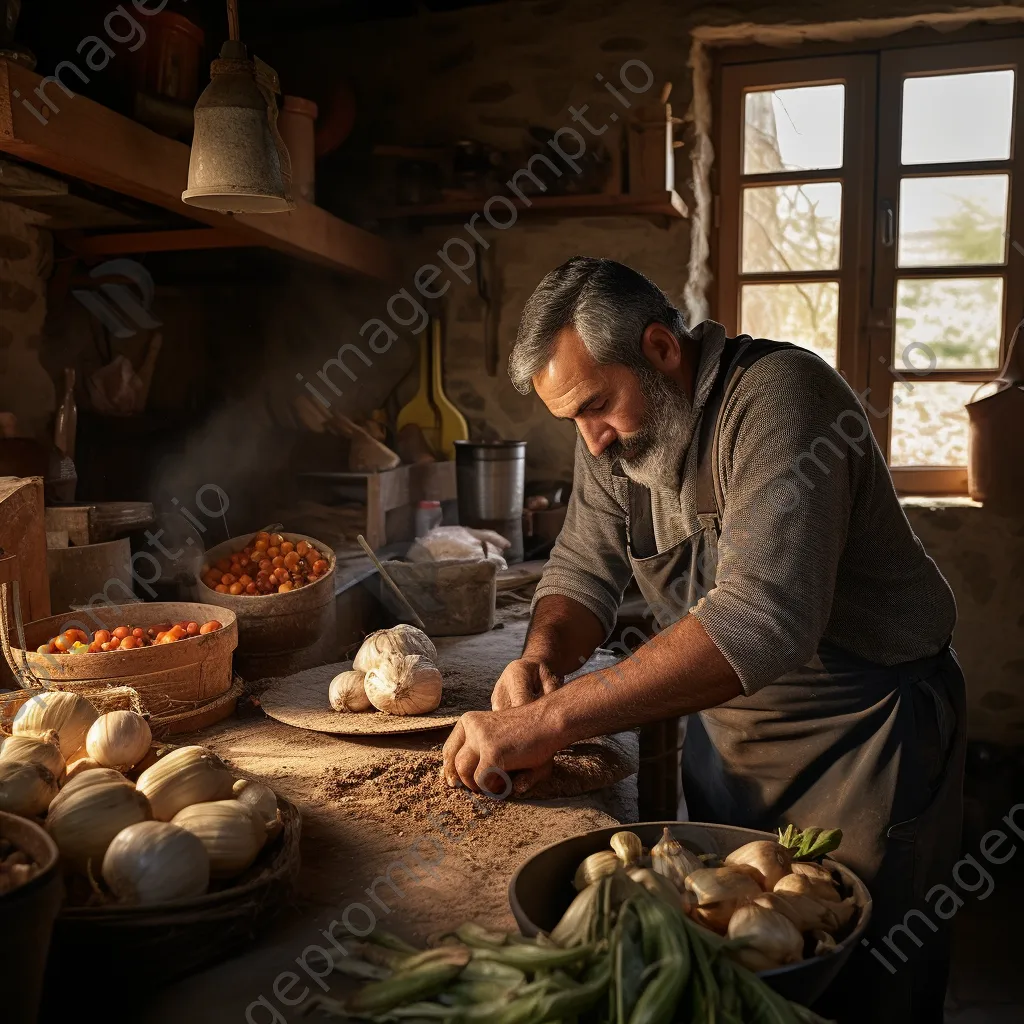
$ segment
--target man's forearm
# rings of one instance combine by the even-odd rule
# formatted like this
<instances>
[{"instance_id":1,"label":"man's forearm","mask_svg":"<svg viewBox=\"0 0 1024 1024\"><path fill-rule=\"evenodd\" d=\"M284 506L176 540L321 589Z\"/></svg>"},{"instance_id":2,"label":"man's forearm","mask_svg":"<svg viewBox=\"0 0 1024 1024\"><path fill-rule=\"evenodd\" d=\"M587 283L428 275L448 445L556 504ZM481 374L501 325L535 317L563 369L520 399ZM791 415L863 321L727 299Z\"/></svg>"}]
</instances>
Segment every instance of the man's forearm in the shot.
<instances>
[{"instance_id":1,"label":"man's forearm","mask_svg":"<svg viewBox=\"0 0 1024 1024\"><path fill-rule=\"evenodd\" d=\"M597 617L580 603L562 595L550 594L538 601L531 619L522 658L544 664L555 674L561 676L578 670L587 661L604 638L604 629Z\"/></svg>"},{"instance_id":2,"label":"man's forearm","mask_svg":"<svg viewBox=\"0 0 1024 1024\"><path fill-rule=\"evenodd\" d=\"M557 731L561 745L715 707L742 694L742 688L734 670L694 617L688 616L655 637L613 667L591 673L576 680L573 685L544 696L531 707L538 717L538 725Z\"/></svg>"}]
</instances>

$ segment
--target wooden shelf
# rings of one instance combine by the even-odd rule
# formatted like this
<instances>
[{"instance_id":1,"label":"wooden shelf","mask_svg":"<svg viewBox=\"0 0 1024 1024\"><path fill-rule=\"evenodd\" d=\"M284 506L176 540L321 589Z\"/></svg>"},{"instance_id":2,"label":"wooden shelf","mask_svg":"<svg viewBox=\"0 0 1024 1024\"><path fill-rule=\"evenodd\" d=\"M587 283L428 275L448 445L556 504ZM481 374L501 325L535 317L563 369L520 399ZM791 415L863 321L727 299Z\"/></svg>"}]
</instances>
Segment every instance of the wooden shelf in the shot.
<instances>
[{"instance_id":1,"label":"wooden shelf","mask_svg":"<svg viewBox=\"0 0 1024 1024\"><path fill-rule=\"evenodd\" d=\"M68 97L57 83L48 83L45 94L56 106L52 109L43 105L35 91L44 79L20 66L0 59L0 150L54 171L139 199L216 229L216 235L201 229L196 233L196 248L262 246L347 273L385 280L396 276L399 266L396 252L387 241L337 218L313 204L298 199L295 210L287 213L258 215L224 214L188 206L181 201L181 193L187 186L190 149L80 95ZM106 243L92 236L97 254L139 251L129 234L121 233ZM172 248L187 248L190 242L177 230L172 240ZM22 104L26 98L48 118L45 124ZM161 249L159 239L147 232L150 251ZM71 75L70 86L78 81Z\"/></svg>"},{"instance_id":2,"label":"wooden shelf","mask_svg":"<svg viewBox=\"0 0 1024 1024\"><path fill-rule=\"evenodd\" d=\"M532 216L563 217L602 216L660 216L678 219L688 217L688 207L676 191L667 191L661 195L646 196L605 194L545 195L529 197L529 204L520 200L512 200L517 210ZM486 198L475 198L444 201L438 203L390 207L377 213L379 219L445 220L460 218L481 212ZM497 210L495 216L500 219L504 214Z\"/></svg>"}]
</instances>

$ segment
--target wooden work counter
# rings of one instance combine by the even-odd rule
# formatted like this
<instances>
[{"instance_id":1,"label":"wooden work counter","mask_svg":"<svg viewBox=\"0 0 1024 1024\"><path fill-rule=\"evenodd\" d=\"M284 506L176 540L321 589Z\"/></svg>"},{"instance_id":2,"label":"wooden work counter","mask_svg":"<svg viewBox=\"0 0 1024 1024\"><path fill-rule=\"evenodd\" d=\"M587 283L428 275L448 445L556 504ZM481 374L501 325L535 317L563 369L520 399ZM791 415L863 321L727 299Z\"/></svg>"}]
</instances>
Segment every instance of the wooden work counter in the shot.
<instances>
[{"instance_id":1,"label":"wooden work counter","mask_svg":"<svg viewBox=\"0 0 1024 1024\"><path fill-rule=\"evenodd\" d=\"M149 1005L137 1007L132 1019L146 1024L299 1022L303 1006L320 987L300 966L304 955L315 970L317 947L332 948L321 931L331 928L341 942L345 918L359 930L366 928L370 912L384 928L418 940L472 918L490 927L515 928L507 903L507 884L516 867L534 852L561 838L618 821L636 821L636 776L588 796L533 803L479 800L475 808L468 793L445 791L430 760L448 735L448 729L404 736L381 736L365 741L300 730L278 723L251 704L224 724L178 742L197 742L211 747L239 771L259 775L303 811L302 867L293 903L252 946L220 964L154 994ZM494 631L484 671L496 672L520 652L527 623L521 620ZM337 975L324 981L337 991ZM408 776L408 791L395 783Z\"/></svg>"}]
</instances>

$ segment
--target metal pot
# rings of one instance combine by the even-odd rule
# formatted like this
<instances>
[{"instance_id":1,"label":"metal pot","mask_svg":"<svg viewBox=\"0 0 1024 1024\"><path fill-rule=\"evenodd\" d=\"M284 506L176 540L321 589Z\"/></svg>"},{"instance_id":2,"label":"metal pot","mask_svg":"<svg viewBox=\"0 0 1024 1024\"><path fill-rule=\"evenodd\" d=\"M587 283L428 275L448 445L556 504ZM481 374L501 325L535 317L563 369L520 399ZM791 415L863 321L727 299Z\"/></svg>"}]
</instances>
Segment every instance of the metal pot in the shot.
<instances>
[{"instance_id":1,"label":"metal pot","mask_svg":"<svg viewBox=\"0 0 1024 1024\"><path fill-rule=\"evenodd\" d=\"M485 442L455 441L459 523L464 526L494 530L512 542L504 557L509 563L521 561L523 557L522 512L524 502L526 441L497 441Z\"/></svg>"}]
</instances>

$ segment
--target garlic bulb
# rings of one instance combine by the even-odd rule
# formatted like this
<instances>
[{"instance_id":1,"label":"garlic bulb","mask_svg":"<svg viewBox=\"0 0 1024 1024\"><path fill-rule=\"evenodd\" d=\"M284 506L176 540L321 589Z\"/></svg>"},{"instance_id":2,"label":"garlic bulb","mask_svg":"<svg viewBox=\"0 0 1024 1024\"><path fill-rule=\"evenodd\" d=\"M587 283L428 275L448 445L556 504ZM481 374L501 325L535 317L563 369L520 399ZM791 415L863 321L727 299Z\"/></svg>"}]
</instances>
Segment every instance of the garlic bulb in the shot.
<instances>
[{"instance_id":1,"label":"garlic bulb","mask_svg":"<svg viewBox=\"0 0 1024 1024\"><path fill-rule=\"evenodd\" d=\"M276 796L272 789L264 784L246 779L240 779L235 782L232 790L234 798L254 812L265 826L268 840L274 838L282 828Z\"/></svg>"},{"instance_id":2,"label":"garlic bulb","mask_svg":"<svg viewBox=\"0 0 1024 1024\"><path fill-rule=\"evenodd\" d=\"M373 710L373 706L366 694L364 686L365 673L351 670L341 672L332 679L329 689L329 701L334 710L345 712L367 712Z\"/></svg>"},{"instance_id":3,"label":"garlic bulb","mask_svg":"<svg viewBox=\"0 0 1024 1024\"><path fill-rule=\"evenodd\" d=\"M175 815L172 823L189 831L201 840L209 856L211 876L215 878L227 878L239 874L253 863L264 844L266 837L263 824L250 809L236 800L226 799L194 804L185 808Z\"/></svg>"},{"instance_id":4,"label":"garlic bulb","mask_svg":"<svg viewBox=\"0 0 1024 1024\"><path fill-rule=\"evenodd\" d=\"M635 867L639 862L643 854L643 843L635 833L628 831L619 831L612 836L609 843L624 868L629 869Z\"/></svg>"},{"instance_id":5,"label":"garlic bulb","mask_svg":"<svg viewBox=\"0 0 1024 1024\"><path fill-rule=\"evenodd\" d=\"M41 736L21 735L8 737L0 743L0 758L27 763L40 763L49 770L58 781L64 776L66 766L64 758L60 751L58 734L51 730Z\"/></svg>"},{"instance_id":6,"label":"garlic bulb","mask_svg":"<svg viewBox=\"0 0 1024 1024\"><path fill-rule=\"evenodd\" d=\"M778 881L773 891L778 892L788 892L807 896L825 902L840 902L840 896L835 886L831 881L827 882L803 875L790 873Z\"/></svg>"},{"instance_id":7,"label":"garlic bulb","mask_svg":"<svg viewBox=\"0 0 1024 1024\"><path fill-rule=\"evenodd\" d=\"M115 768L123 771L131 768L147 754L152 743L152 734L148 723L140 714L126 710L116 710L99 716L89 729L86 741L87 753L101 766Z\"/></svg>"},{"instance_id":8,"label":"garlic bulb","mask_svg":"<svg viewBox=\"0 0 1024 1024\"><path fill-rule=\"evenodd\" d=\"M792 864L791 869L792 873L831 884L835 884L831 871L827 868L820 864L811 862L797 862Z\"/></svg>"},{"instance_id":9,"label":"garlic bulb","mask_svg":"<svg viewBox=\"0 0 1024 1024\"><path fill-rule=\"evenodd\" d=\"M763 890L770 892L779 880L790 871L791 852L777 842L770 840L759 840L747 844L730 853L725 860L725 866L744 867L753 868L753 876L759 883Z\"/></svg>"},{"instance_id":10,"label":"garlic bulb","mask_svg":"<svg viewBox=\"0 0 1024 1024\"><path fill-rule=\"evenodd\" d=\"M618 856L611 850L603 850L587 857L578 867L574 877L573 884L576 889L580 891L602 878L615 872L621 866Z\"/></svg>"},{"instance_id":11,"label":"garlic bulb","mask_svg":"<svg viewBox=\"0 0 1024 1024\"><path fill-rule=\"evenodd\" d=\"M66 775L66 782L70 782L80 777L83 773L90 772L104 767L91 757L85 756L69 763Z\"/></svg>"},{"instance_id":12,"label":"garlic bulb","mask_svg":"<svg viewBox=\"0 0 1024 1024\"><path fill-rule=\"evenodd\" d=\"M727 933L729 940L743 943L745 948L760 954L775 967L803 960L803 939L801 934L790 920L782 914L754 903L749 903L736 909L729 922Z\"/></svg>"},{"instance_id":13,"label":"garlic bulb","mask_svg":"<svg viewBox=\"0 0 1024 1024\"><path fill-rule=\"evenodd\" d=\"M107 781L65 789L51 805L46 822L46 828L58 846L63 862L77 871L99 873L106 850L114 837L126 827L151 818L151 810L146 797L128 782Z\"/></svg>"},{"instance_id":14,"label":"garlic bulb","mask_svg":"<svg viewBox=\"0 0 1024 1024\"><path fill-rule=\"evenodd\" d=\"M430 713L439 706L442 693L442 678L436 667L424 655L414 654L410 655L394 655L379 660L366 674L364 684L367 697L378 710L395 715L414 715Z\"/></svg>"},{"instance_id":15,"label":"garlic bulb","mask_svg":"<svg viewBox=\"0 0 1024 1024\"><path fill-rule=\"evenodd\" d=\"M703 870L703 865L699 858L683 847L672 835L666 827L660 840L651 850L652 867L655 872L667 878L680 892L684 889L687 876L696 871Z\"/></svg>"},{"instance_id":16,"label":"garlic bulb","mask_svg":"<svg viewBox=\"0 0 1024 1024\"><path fill-rule=\"evenodd\" d=\"M89 729L98 716L98 711L88 700L75 693L52 690L44 690L28 699L18 710L14 718L11 731L15 735L44 735L51 730L58 732L60 749L65 761L70 762L85 754L85 740Z\"/></svg>"},{"instance_id":17,"label":"garlic bulb","mask_svg":"<svg viewBox=\"0 0 1024 1024\"><path fill-rule=\"evenodd\" d=\"M799 931L804 932L819 929L833 931L838 928L838 920L832 908L835 904L826 904L806 896L785 892L764 893L752 901L760 906L781 913L789 919Z\"/></svg>"},{"instance_id":18,"label":"garlic bulb","mask_svg":"<svg viewBox=\"0 0 1024 1024\"><path fill-rule=\"evenodd\" d=\"M208 890L210 875L210 860L202 841L187 830L171 823L152 821L144 821L129 826L118 833L108 846L102 862L102 878L121 903L147 905L200 896Z\"/></svg>"},{"instance_id":19,"label":"garlic bulb","mask_svg":"<svg viewBox=\"0 0 1024 1024\"><path fill-rule=\"evenodd\" d=\"M138 777L137 788L149 799L155 820L170 821L181 810L195 803L224 800L231 796L234 780L222 761L212 752L200 746L186 746L174 750L158 760Z\"/></svg>"},{"instance_id":20,"label":"garlic bulb","mask_svg":"<svg viewBox=\"0 0 1024 1024\"><path fill-rule=\"evenodd\" d=\"M54 775L47 767L37 762L23 762L0 758L0 810L25 817L34 817L44 813L57 793L57 784Z\"/></svg>"},{"instance_id":21,"label":"garlic bulb","mask_svg":"<svg viewBox=\"0 0 1024 1024\"><path fill-rule=\"evenodd\" d=\"M726 932L730 919L737 908L760 895L762 891L756 881L748 875L734 868L723 867L719 868L703 868L688 874L685 883L685 888L695 896L698 904L694 911L695 917L709 928L722 934Z\"/></svg>"},{"instance_id":22,"label":"garlic bulb","mask_svg":"<svg viewBox=\"0 0 1024 1024\"><path fill-rule=\"evenodd\" d=\"M436 659L437 653L435 645L423 631L411 625L399 624L394 627L372 633L365 638L355 657L352 667L355 671L367 673L383 658L395 655L422 655L432 661Z\"/></svg>"},{"instance_id":23,"label":"garlic bulb","mask_svg":"<svg viewBox=\"0 0 1024 1024\"><path fill-rule=\"evenodd\" d=\"M70 765L68 776L61 790L59 797L63 798L65 794L73 791L82 785L91 785L103 782L115 782L131 785L130 781L114 769L99 767L89 758L82 758Z\"/></svg>"}]
</instances>

